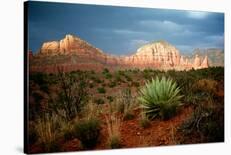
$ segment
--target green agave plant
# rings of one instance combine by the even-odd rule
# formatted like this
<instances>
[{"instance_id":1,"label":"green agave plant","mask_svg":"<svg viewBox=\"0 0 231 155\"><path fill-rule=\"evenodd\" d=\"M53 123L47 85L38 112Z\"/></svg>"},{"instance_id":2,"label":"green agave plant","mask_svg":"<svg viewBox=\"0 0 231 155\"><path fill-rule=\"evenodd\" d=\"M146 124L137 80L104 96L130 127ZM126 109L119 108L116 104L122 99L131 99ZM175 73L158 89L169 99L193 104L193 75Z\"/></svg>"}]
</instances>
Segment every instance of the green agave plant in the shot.
<instances>
[{"instance_id":1,"label":"green agave plant","mask_svg":"<svg viewBox=\"0 0 231 155\"><path fill-rule=\"evenodd\" d=\"M174 83L170 78L166 78L163 76L160 80L157 76L157 78L150 81L146 82L145 86L140 90L138 99L140 102L145 114L146 114L149 119L153 119L156 117L160 117L163 119L167 119L174 115L176 113L177 107L181 106L180 100L184 96L180 95L180 89L177 85L175 81Z\"/></svg>"}]
</instances>

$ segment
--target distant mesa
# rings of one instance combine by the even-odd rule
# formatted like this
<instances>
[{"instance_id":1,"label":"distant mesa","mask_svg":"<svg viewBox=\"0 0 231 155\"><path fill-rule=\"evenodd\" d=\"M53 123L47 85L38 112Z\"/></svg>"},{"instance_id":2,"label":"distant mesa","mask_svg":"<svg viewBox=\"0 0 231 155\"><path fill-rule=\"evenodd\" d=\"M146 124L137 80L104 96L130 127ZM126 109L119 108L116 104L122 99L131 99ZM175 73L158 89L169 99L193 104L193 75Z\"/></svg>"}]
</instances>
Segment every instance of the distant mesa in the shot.
<instances>
[{"instance_id":1,"label":"distant mesa","mask_svg":"<svg viewBox=\"0 0 231 155\"><path fill-rule=\"evenodd\" d=\"M57 67L62 67L64 71L83 70L101 70L106 67L110 69L129 69L136 68L143 69L148 68L166 70L173 69L180 70L184 70L205 68L209 67L208 55L201 56L197 55L193 58L189 58L181 55L178 49L169 43L163 40L154 42L144 45L138 49L135 53L129 56L114 56L106 53L87 42L83 40L76 36L68 34L62 40L58 41L52 41L43 43L41 48L36 54L32 55L33 59L30 60L30 70L33 71L51 72L55 72Z\"/></svg>"}]
</instances>

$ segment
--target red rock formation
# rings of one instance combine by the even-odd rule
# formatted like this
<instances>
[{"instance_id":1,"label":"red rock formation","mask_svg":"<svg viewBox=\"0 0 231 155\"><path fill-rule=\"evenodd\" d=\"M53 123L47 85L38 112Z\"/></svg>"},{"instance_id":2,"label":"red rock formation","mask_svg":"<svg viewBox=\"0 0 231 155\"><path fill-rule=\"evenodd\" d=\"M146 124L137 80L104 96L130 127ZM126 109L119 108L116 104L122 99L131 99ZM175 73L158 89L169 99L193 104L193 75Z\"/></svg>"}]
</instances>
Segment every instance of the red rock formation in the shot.
<instances>
[{"instance_id":1,"label":"red rock formation","mask_svg":"<svg viewBox=\"0 0 231 155\"><path fill-rule=\"evenodd\" d=\"M209 66L208 60L208 56L205 56L204 60L202 61L204 62L202 62L200 67L203 68L208 68Z\"/></svg>"},{"instance_id":2,"label":"red rock formation","mask_svg":"<svg viewBox=\"0 0 231 155\"><path fill-rule=\"evenodd\" d=\"M154 65L158 64L165 67L172 67L176 66L180 64L180 56L179 52L175 47L164 41L160 41L156 42L145 45L137 50L137 53L134 55L137 56L137 59L136 59L138 62L135 61L135 63L149 64Z\"/></svg>"},{"instance_id":3,"label":"red rock formation","mask_svg":"<svg viewBox=\"0 0 231 155\"><path fill-rule=\"evenodd\" d=\"M196 69L200 68L201 64L201 60L199 56L196 54L193 65L193 68Z\"/></svg>"},{"instance_id":4,"label":"red rock formation","mask_svg":"<svg viewBox=\"0 0 231 155\"><path fill-rule=\"evenodd\" d=\"M59 41L55 41L47 42L43 43L39 53L41 55L47 55L66 54L75 54L73 53L83 56L94 57L94 55L98 55L101 56L105 54L100 50L94 47L85 41L79 38L69 34L65 36L65 38Z\"/></svg>"},{"instance_id":5,"label":"red rock formation","mask_svg":"<svg viewBox=\"0 0 231 155\"><path fill-rule=\"evenodd\" d=\"M194 64L190 64L189 60L180 55L180 51L170 44L164 41L160 41L152 43L147 44L139 48L136 53L130 56L114 56L104 53L100 49L96 48L85 41L79 38L72 35L66 35L65 38L59 41L53 41L44 43L41 48L39 52L36 56L35 61L32 61L31 70L36 71L41 71L43 70L49 72L56 71L57 65L63 67L65 71L71 71L79 69L90 70L92 69L99 70L106 67L111 68L140 68L169 69L191 69L192 67L196 69L202 68L206 68L208 65L208 58L205 58L201 67L200 57L197 55L194 60Z\"/></svg>"}]
</instances>

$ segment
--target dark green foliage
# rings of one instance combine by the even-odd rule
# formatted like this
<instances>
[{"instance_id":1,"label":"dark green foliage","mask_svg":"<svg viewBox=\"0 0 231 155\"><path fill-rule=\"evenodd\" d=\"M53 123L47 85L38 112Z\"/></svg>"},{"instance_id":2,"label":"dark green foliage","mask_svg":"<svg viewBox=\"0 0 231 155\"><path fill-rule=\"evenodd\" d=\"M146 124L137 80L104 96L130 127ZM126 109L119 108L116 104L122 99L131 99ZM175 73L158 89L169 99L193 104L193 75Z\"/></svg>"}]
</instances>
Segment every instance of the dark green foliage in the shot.
<instances>
[{"instance_id":1,"label":"dark green foliage","mask_svg":"<svg viewBox=\"0 0 231 155\"><path fill-rule=\"evenodd\" d=\"M105 68L102 73L106 79L111 79L112 78L112 74L110 72L107 68Z\"/></svg>"},{"instance_id":2,"label":"dark green foliage","mask_svg":"<svg viewBox=\"0 0 231 155\"><path fill-rule=\"evenodd\" d=\"M118 84L114 81L112 81L107 85L111 88L112 88L116 86Z\"/></svg>"},{"instance_id":3,"label":"dark green foliage","mask_svg":"<svg viewBox=\"0 0 231 155\"><path fill-rule=\"evenodd\" d=\"M110 148L113 149L120 148L121 147L121 143L119 137L115 136L113 137L111 137L109 144Z\"/></svg>"},{"instance_id":4,"label":"dark green foliage","mask_svg":"<svg viewBox=\"0 0 231 155\"><path fill-rule=\"evenodd\" d=\"M114 98L111 96L107 96L107 98L110 103L113 102Z\"/></svg>"},{"instance_id":5,"label":"dark green foliage","mask_svg":"<svg viewBox=\"0 0 231 155\"><path fill-rule=\"evenodd\" d=\"M76 124L75 123L74 129L74 133L77 139L78 138L81 142L82 146L87 149L92 149L97 144L98 138L100 134L100 122L96 119L92 119L94 118L87 120L82 120Z\"/></svg>"},{"instance_id":6,"label":"dark green foliage","mask_svg":"<svg viewBox=\"0 0 231 155\"><path fill-rule=\"evenodd\" d=\"M179 130L183 133L185 137L189 137L192 135L198 135L199 139L198 137L197 142L220 142L224 141L224 115L223 110L225 109L221 109L216 107L216 108L217 109L202 105L198 105L195 110L192 116L187 120L183 123Z\"/></svg>"},{"instance_id":7,"label":"dark green foliage","mask_svg":"<svg viewBox=\"0 0 231 155\"><path fill-rule=\"evenodd\" d=\"M146 79L150 79L150 74L149 70L145 69L143 72L143 77Z\"/></svg>"},{"instance_id":8,"label":"dark green foliage","mask_svg":"<svg viewBox=\"0 0 231 155\"><path fill-rule=\"evenodd\" d=\"M107 68L104 68L102 72L102 74L106 74L110 72L109 71Z\"/></svg>"},{"instance_id":9,"label":"dark green foliage","mask_svg":"<svg viewBox=\"0 0 231 155\"><path fill-rule=\"evenodd\" d=\"M62 135L65 141L71 140L73 137L74 134L73 131L74 133L73 128L71 123L67 123L65 124L64 125L61 129L61 131L60 132L64 135Z\"/></svg>"},{"instance_id":10,"label":"dark green foliage","mask_svg":"<svg viewBox=\"0 0 231 155\"><path fill-rule=\"evenodd\" d=\"M97 104L104 104L106 102L101 98L97 98L99 99L96 99L93 101Z\"/></svg>"},{"instance_id":11,"label":"dark green foliage","mask_svg":"<svg viewBox=\"0 0 231 155\"><path fill-rule=\"evenodd\" d=\"M132 79L129 75L125 74L124 76L128 82L132 81Z\"/></svg>"},{"instance_id":12,"label":"dark green foliage","mask_svg":"<svg viewBox=\"0 0 231 155\"><path fill-rule=\"evenodd\" d=\"M103 93L103 95L106 91L104 87L100 87L98 88L97 89L98 93Z\"/></svg>"},{"instance_id":13,"label":"dark green foliage","mask_svg":"<svg viewBox=\"0 0 231 155\"><path fill-rule=\"evenodd\" d=\"M102 83L102 80L98 79L100 78L95 77L93 78L96 83Z\"/></svg>"},{"instance_id":14,"label":"dark green foliage","mask_svg":"<svg viewBox=\"0 0 231 155\"><path fill-rule=\"evenodd\" d=\"M106 80L107 79L111 79L112 78L112 74L108 73L106 74L105 75Z\"/></svg>"},{"instance_id":15,"label":"dark green foliage","mask_svg":"<svg viewBox=\"0 0 231 155\"><path fill-rule=\"evenodd\" d=\"M52 99L50 105L49 103L50 108L56 112L57 112L60 110L64 110L66 113L67 119L70 120L77 116L81 110L84 105L88 100L88 96L87 89L86 90L87 83L86 79L85 74L80 72L80 73L75 75L71 74L61 73L61 72L57 75L59 76L60 90L59 95L57 99Z\"/></svg>"},{"instance_id":16,"label":"dark green foliage","mask_svg":"<svg viewBox=\"0 0 231 155\"><path fill-rule=\"evenodd\" d=\"M179 129L180 132L184 135L182 139L180 140L184 143L191 143L193 138L190 136L193 135L198 137L195 142L195 143L202 142L223 142L224 140L224 98L221 96L217 96L206 91L203 91L197 94L198 98L197 100L197 104L194 104L194 111L191 117L184 122Z\"/></svg>"},{"instance_id":17,"label":"dark green foliage","mask_svg":"<svg viewBox=\"0 0 231 155\"><path fill-rule=\"evenodd\" d=\"M114 76L115 76L115 82L119 84L120 82L124 82L123 81L120 74L118 73L120 72L116 72Z\"/></svg>"}]
</instances>

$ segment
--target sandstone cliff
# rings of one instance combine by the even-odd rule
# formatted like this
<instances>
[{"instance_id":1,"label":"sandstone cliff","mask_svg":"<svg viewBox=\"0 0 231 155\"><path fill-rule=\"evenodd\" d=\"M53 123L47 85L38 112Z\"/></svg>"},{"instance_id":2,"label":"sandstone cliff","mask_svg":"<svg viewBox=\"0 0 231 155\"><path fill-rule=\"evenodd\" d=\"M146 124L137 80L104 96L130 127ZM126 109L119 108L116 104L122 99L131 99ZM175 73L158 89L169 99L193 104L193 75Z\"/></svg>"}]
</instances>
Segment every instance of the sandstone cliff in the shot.
<instances>
[{"instance_id":1,"label":"sandstone cliff","mask_svg":"<svg viewBox=\"0 0 231 155\"><path fill-rule=\"evenodd\" d=\"M151 43L145 45L139 48L133 55L127 56L114 56L107 54L83 40L78 37L71 35L66 35L64 39L57 41L45 42L42 46L38 53L33 58L31 65L32 70L41 70L45 68L52 71L55 66L63 66L67 72L68 71L79 69L98 69L107 67L110 68L119 68L123 69L130 68L138 68L145 69L143 68L162 69L166 70L168 69L187 70L193 68L195 69L206 68L209 66L208 61L208 57L203 58L205 59L201 62L202 58L196 54L192 64L188 59L181 56L179 50L175 47L165 41L158 41Z\"/></svg>"}]
</instances>

